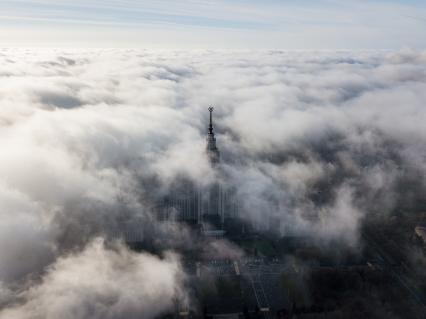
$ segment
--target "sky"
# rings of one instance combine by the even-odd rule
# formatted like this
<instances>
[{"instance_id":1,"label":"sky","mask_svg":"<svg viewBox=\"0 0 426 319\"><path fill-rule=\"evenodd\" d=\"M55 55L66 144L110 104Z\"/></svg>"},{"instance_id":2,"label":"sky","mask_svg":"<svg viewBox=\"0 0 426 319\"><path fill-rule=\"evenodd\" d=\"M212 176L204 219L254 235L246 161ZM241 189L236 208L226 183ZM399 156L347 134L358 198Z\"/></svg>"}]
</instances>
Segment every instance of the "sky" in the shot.
<instances>
[{"instance_id":1,"label":"sky","mask_svg":"<svg viewBox=\"0 0 426 319\"><path fill-rule=\"evenodd\" d=\"M72 0L6 0L0 2L0 43L6 46L87 47L114 47L168 49L390 49L410 48L421 49L426 48L426 2L417 0L402 1L398 0L349 0L345 1L327 0L310 1L270 0L259 1L249 0L187 0L183 1L165 0L145 0L141 1L123 0Z\"/></svg>"}]
</instances>

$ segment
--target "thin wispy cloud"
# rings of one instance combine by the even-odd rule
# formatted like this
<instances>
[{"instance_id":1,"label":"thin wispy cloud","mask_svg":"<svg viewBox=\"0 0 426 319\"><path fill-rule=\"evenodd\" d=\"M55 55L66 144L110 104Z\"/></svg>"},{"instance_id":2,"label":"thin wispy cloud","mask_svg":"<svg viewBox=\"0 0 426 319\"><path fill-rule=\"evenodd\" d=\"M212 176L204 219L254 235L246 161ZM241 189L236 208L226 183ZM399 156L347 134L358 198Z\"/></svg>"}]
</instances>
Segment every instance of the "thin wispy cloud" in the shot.
<instances>
[{"instance_id":1,"label":"thin wispy cloud","mask_svg":"<svg viewBox=\"0 0 426 319\"><path fill-rule=\"evenodd\" d=\"M425 21L421 18L426 16L426 7L422 2L347 1L343 3L332 1L237 1L189 1L179 2L166 0L160 1L63 1L3 1L0 5L2 15L0 40L5 43L44 43L53 46L69 42L86 46L90 41L92 45L154 47L201 47L225 48L232 47L271 48L377 48L424 47L426 43Z\"/></svg>"}]
</instances>

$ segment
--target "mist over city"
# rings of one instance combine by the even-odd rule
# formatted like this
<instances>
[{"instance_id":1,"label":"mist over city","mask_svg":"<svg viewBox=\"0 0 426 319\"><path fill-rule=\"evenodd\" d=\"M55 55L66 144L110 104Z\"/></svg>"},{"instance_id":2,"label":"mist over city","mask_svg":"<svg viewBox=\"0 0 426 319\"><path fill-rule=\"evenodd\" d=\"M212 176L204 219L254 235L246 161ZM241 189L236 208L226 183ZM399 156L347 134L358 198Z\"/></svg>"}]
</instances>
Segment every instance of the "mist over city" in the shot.
<instances>
[{"instance_id":1,"label":"mist over city","mask_svg":"<svg viewBox=\"0 0 426 319\"><path fill-rule=\"evenodd\" d=\"M143 5L112 1L107 4L22 1L19 7L10 2L1 5L7 14L15 13L0 23L6 30L0 37L5 44L0 50L0 319L268 318L423 318L426 314L426 56L421 29L423 4L359 2L350 24L336 18L345 8L327 1L321 9L313 4L235 3L188 2L178 6L165 1ZM360 9L370 7L383 13L367 35L357 29L368 16ZM405 15L394 23L403 26L389 43L382 36L398 7ZM332 36L322 22L328 9L347 36ZM295 34L328 38L309 47L292 40L287 25ZM14 24L21 20L29 31L28 38L15 36L24 30ZM143 42L151 30L156 37ZM205 44L208 36L212 36L212 46ZM142 32L139 38L129 30ZM225 8L228 15L218 19ZM143 23L138 14L149 18ZM294 10L294 21L288 16Z\"/></svg>"}]
</instances>

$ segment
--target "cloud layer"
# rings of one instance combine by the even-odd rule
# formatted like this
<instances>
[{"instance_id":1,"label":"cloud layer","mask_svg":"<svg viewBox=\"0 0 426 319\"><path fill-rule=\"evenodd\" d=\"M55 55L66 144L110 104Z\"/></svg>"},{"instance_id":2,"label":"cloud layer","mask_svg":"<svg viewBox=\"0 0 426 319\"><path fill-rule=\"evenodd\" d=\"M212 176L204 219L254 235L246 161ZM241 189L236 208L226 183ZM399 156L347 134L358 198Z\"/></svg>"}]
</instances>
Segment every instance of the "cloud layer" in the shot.
<instances>
[{"instance_id":1,"label":"cloud layer","mask_svg":"<svg viewBox=\"0 0 426 319\"><path fill-rule=\"evenodd\" d=\"M0 51L0 143L2 150L0 161L0 251L0 303L3 307L0 317L28 318L30 312L42 318L56 318L55 312L70 313L77 318L151 317L172 307L173 297L183 297L182 271L177 257L160 258L149 254L136 254L119 245L108 247L97 237L110 238L125 225L149 225L156 222L152 209L152 195L164 192L177 177L184 175L206 186L215 179L204 154L207 113L207 106L214 105L217 136L227 183L236 188L244 218L250 223L261 224L266 232L273 223L277 234L309 235L327 242L336 240L351 245L357 245L361 225L367 216L415 206L425 190L426 164L426 110L426 53L413 51L389 52L287 52L277 51L229 52L211 51L175 52L139 50L20 50ZM143 282L149 273L160 287L147 303L137 304L133 298L144 300L152 285L147 282L139 287L135 282ZM185 232L167 231L174 241L189 242ZM88 293L87 299L81 297L80 292ZM117 282L109 282L109 278L117 278Z\"/></svg>"}]
</instances>

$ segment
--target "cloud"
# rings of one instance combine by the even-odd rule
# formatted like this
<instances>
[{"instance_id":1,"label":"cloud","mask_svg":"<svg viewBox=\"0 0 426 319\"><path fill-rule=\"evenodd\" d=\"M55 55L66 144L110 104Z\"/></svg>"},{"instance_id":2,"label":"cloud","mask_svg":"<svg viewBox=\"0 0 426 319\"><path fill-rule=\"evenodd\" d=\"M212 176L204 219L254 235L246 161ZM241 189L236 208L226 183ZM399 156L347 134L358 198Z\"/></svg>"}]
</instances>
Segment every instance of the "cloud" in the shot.
<instances>
[{"instance_id":1,"label":"cloud","mask_svg":"<svg viewBox=\"0 0 426 319\"><path fill-rule=\"evenodd\" d=\"M146 0L142 2L111 1L107 3L98 0L82 1L42 1L6 2L1 4L1 27L0 38L2 42L25 46L32 45L104 47L118 46L125 47L174 48L258 48L317 49L331 48L336 49L351 49L374 48L379 49L409 47L424 48L425 42L424 21L425 7L421 1L404 2L400 1L385 2L381 1L348 1L339 4L322 0L314 2L250 1L187 1L178 3L169 0L159 1Z\"/></svg>"},{"instance_id":2,"label":"cloud","mask_svg":"<svg viewBox=\"0 0 426 319\"><path fill-rule=\"evenodd\" d=\"M44 266L53 261L54 249L50 244L51 233L43 221L43 208L37 203L28 198L25 194L12 190L2 185L0 185L1 193L0 197L2 205L2 209L0 213L1 222L0 225L0 246L2 258L0 260L0 282L11 283L33 273L41 272Z\"/></svg>"},{"instance_id":3,"label":"cloud","mask_svg":"<svg viewBox=\"0 0 426 319\"><path fill-rule=\"evenodd\" d=\"M246 221L278 235L301 235L349 246L358 245L360 228L372 213L397 210L409 202L413 207L424 195L426 176L425 150L418 146L426 143L424 102L426 98L426 72L423 61L426 53L417 51L385 52L368 51L310 52L261 51L238 52L208 51L91 50L50 50L10 49L0 51L0 145L3 153L0 159L0 249L0 303L4 313L24 317L32 310L40 317L54 316L54 311L80 308L79 318L95 317L118 318L144 313L154 316L170 306L171 290L184 291L184 285L176 277L182 272L177 257L161 257L170 246L178 253L192 242L190 230L159 223L155 216L155 200L183 176L205 186L219 177L211 171L204 152L208 105L215 105L215 128L222 161L223 181L235 189ZM104 281L112 275L125 287L129 280L141 281L143 274L135 264L149 274L157 268L164 269L166 294L153 295L151 302L137 308L125 290ZM140 226L142 236L154 236L155 255L131 253L120 245L111 247L94 238L103 238L108 242L129 225ZM227 256L241 256L238 248L226 243L214 242L207 245ZM87 306L77 293L83 286L96 307ZM64 274L81 275L84 281L62 282ZM59 294L53 305L43 307L50 296L63 291L67 302ZM95 267L105 267L97 282L94 275ZM402 191L408 184L411 191L409 198ZM120 255L129 265L117 261ZM129 289L137 289L131 282ZM140 298L147 290L141 289ZM120 306L121 297L126 307Z\"/></svg>"},{"instance_id":4,"label":"cloud","mask_svg":"<svg viewBox=\"0 0 426 319\"><path fill-rule=\"evenodd\" d=\"M183 284L184 276L175 255L167 254L163 260L148 254L140 254L131 252L121 244L107 248L101 239L96 239L81 252L61 257L47 269L42 281L20 294L18 304L0 312L0 318L41 318L45 319L54 318L128 318L153 318L173 309L175 300L184 300L184 293L181 289Z\"/></svg>"}]
</instances>

